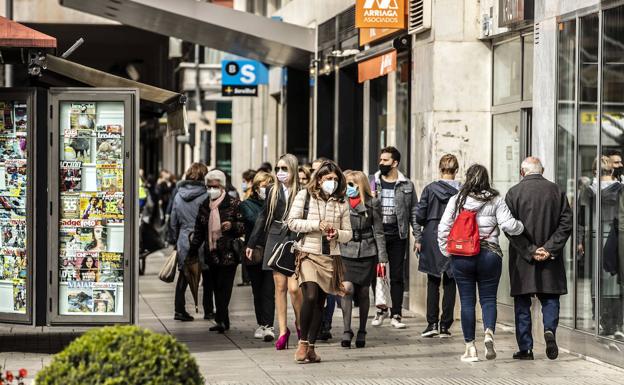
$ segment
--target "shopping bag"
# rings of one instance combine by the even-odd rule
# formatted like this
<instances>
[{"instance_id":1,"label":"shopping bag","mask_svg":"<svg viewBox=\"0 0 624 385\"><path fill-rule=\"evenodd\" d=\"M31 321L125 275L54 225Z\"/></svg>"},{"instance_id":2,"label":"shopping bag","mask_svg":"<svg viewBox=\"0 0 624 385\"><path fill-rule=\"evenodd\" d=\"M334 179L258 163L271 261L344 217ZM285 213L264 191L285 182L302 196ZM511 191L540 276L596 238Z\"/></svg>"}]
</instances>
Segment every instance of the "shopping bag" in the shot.
<instances>
[{"instance_id":1,"label":"shopping bag","mask_svg":"<svg viewBox=\"0 0 624 385\"><path fill-rule=\"evenodd\" d=\"M159 279L165 282L170 283L174 281L176 273L177 267L177 252L175 249L167 258L164 264L159 273Z\"/></svg>"},{"instance_id":2,"label":"shopping bag","mask_svg":"<svg viewBox=\"0 0 624 385\"><path fill-rule=\"evenodd\" d=\"M387 309L392 307L391 293L390 288L390 284L388 276L386 273L386 264L377 264L377 274L375 290L375 306L380 309Z\"/></svg>"}]
</instances>

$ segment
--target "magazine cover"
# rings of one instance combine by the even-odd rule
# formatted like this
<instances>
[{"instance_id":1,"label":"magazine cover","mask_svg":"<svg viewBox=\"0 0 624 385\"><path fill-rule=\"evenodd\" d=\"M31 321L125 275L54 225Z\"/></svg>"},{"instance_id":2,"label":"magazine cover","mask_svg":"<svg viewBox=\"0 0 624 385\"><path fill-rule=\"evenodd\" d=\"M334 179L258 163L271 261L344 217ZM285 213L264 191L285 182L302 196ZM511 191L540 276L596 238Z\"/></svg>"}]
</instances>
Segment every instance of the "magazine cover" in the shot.
<instances>
[{"instance_id":1,"label":"magazine cover","mask_svg":"<svg viewBox=\"0 0 624 385\"><path fill-rule=\"evenodd\" d=\"M94 312L101 313L115 313L115 290L99 289L94 288L93 292L94 304Z\"/></svg>"},{"instance_id":2,"label":"magazine cover","mask_svg":"<svg viewBox=\"0 0 624 385\"><path fill-rule=\"evenodd\" d=\"M122 253L103 252L99 254L100 272L100 282L123 282L123 257Z\"/></svg>"},{"instance_id":3,"label":"magazine cover","mask_svg":"<svg viewBox=\"0 0 624 385\"><path fill-rule=\"evenodd\" d=\"M8 280L19 279L27 279L27 259L24 250L2 248L0 251L0 258L2 259L3 273L2 279Z\"/></svg>"},{"instance_id":4,"label":"magazine cover","mask_svg":"<svg viewBox=\"0 0 624 385\"><path fill-rule=\"evenodd\" d=\"M0 196L0 219L21 219L25 218L26 214L25 206L26 204L26 196L14 197Z\"/></svg>"},{"instance_id":5,"label":"magazine cover","mask_svg":"<svg viewBox=\"0 0 624 385\"><path fill-rule=\"evenodd\" d=\"M85 251L77 227L69 226L61 226L59 230L59 257L64 258L68 258L75 257L76 251Z\"/></svg>"},{"instance_id":6,"label":"magazine cover","mask_svg":"<svg viewBox=\"0 0 624 385\"><path fill-rule=\"evenodd\" d=\"M26 137L22 136L21 137L17 137L13 135L4 135L0 137L0 159L26 159Z\"/></svg>"},{"instance_id":7,"label":"magazine cover","mask_svg":"<svg viewBox=\"0 0 624 385\"><path fill-rule=\"evenodd\" d=\"M27 132L27 103L21 103L17 102L13 104L14 110L14 117L13 121L15 122L15 130L18 132Z\"/></svg>"},{"instance_id":8,"label":"magazine cover","mask_svg":"<svg viewBox=\"0 0 624 385\"><path fill-rule=\"evenodd\" d=\"M97 148L96 155L97 163L102 164L110 163L111 164L118 164L123 162L122 154L123 150L123 144L121 135L108 133L97 133L96 150Z\"/></svg>"},{"instance_id":9,"label":"magazine cover","mask_svg":"<svg viewBox=\"0 0 624 385\"><path fill-rule=\"evenodd\" d=\"M97 132L102 133L115 134L119 135L123 135L123 126L118 124L111 124L107 125L100 125L96 127Z\"/></svg>"},{"instance_id":10,"label":"magazine cover","mask_svg":"<svg viewBox=\"0 0 624 385\"><path fill-rule=\"evenodd\" d=\"M27 169L26 160L21 159L19 160L5 160L6 186L9 192L9 196L14 197L18 197L25 195L26 191L27 175Z\"/></svg>"},{"instance_id":11,"label":"magazine cover","mask_svg":"<svg viewBox=\"0 0 624 385\"><path fill-rule=\"evenodd\" d=\"M84 192L80 194L80 218L84 220L91 220L93 219L97 220L102 218L102 198L96 193L84 193Z\"/></svg>"},{"instance_id":12,"label":"magazine cover","mask_svg":"<svg viewBox=\"0 0 624 385\"><path fill-rule=\"evenodd\" d=\"M98 252L85 252L81 251L76 253L75 266L78 267L78 275L77 280L81 281L90 282L97 282L99 279L99 273Z\"/></svg>"},{"instance_id":13,"label":"magazine cover","mask_svg":"<svg viewBox=\"0 0 624 385\"><path fill-rule=\"evenodd\" d=\"M82 169L82 162L78 161L60 161L60 186L61 192L77 192L81 191Z\"/></svg>"},{"instance_id":14,"label":"magazine cover","mask_svg":"<svg viewBox=\"0 0 624 385\"><path fill-rule=\"evenodd\" d=\"M99 225L92 227L82 227L78 229L81 245L82 250L86 251L97 252L106 251L107 239L107 229L103 226Z\"/></svg>"},{"instance_id":15,"label":"magazine cover","mask_svg":"<svg viewBox=\"0 0 624 385\"><path fill-rule=\"evenodd\" d=\"M121 165L113 164L97 164L97 185L99 191L114 193L115 192L123 192L123 169Z\"/></svg>"},{"instance_id":16,"label":"magazine cover","mask_svg":"<svg viewBox=\"0 0 624 385\"><path fill-rule=\"evenodd\" d=\"M12 133L13 129L11 116L11 112L12 108L11 103L3 101L0 104L0 133Z\"/></svg>"},{"instance_id":17,"label":"magazine cover","mask_svg":"<svg viewBox=\"0 0 624 385\"><path fill-rule=\"evenodd\" d=\"M63 140L63 150L62 159L70 161L79 161L85 163L91 163L91 137L65 137Z\"/></svg>"},{"instance_id":18,"label":"magazine cover","mask_svg":"<svg viewBox=\"0 0 624 385\"><path fill-rule=\"evenodd\" d=\"M124 219L124 193L105 193L102 198L102 219L120 220Z\"/></svg>"},{"instance_id":19,"label":"magazine cover","mask_svg":"<svg viewBox=\"0 0 624 385\"><path fill-rule=\"evenodd\" d=\"M88 313L92 312L93 306L93 291L92 287L85 286L83 287L77 286L79 287L68 287L67 292L68 312L79 313ZM71 283L70 281L68 285Z\"/></svg>"},{"instance_id":20,"label":"magazine cover","mask_svg":"<svg viewBox=\"0 0 624 385\"><path fill-rule=\"evenodd\" d=\"M96 107L95 103L74 103L71 105L70 116L70 125L71 129L78 130L83 129L91 130L95 129L96 113Z\"/></svg>"},{"instance_id":21,"label":"magazine cover","mask_svg":"<svg viewBox=\"0 0 624 385\"><path fill-rule=\"evenodd\" d=\"M62 219L80 219L80 193L65 193L61 195L60 207L61 211L60 213Z\"/></svg>"},{"instance_id":22,"label":"magazine cover","mask_svg":"<svg viewBox=\"0 0 624 385\"><path fill-rule=\"evenodd\" d=\"M13 279L13 293L14 311L22 313L26 313L26 287L24 279Z\"/></svg>"},{"instance_id":23,"label":"magazine cover","mask_svg":"<svg viewBox=\"0 0 624 385\"><path fill-rule=\"evenodd\" d=\"M26 220L22 219L0 219L0 247L7 248L26 248Z\"/></svg>"}]
</instances>

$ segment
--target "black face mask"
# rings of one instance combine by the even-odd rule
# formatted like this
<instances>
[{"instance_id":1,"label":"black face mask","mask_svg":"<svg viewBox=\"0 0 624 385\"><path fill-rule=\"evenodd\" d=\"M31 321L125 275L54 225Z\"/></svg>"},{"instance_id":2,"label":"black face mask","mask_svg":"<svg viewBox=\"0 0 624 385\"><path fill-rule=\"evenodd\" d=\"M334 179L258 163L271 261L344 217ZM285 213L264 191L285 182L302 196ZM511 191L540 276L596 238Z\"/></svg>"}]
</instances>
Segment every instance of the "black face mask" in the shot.
<instances>
[{"instance_id":1,"label":"black face mask","mask_svg":"<svg viewBox=\"0 0 624 385\"><path fill-rule=\"evenodd\" d=\"M612 176L619 181L622 177L623 174L624 176L624 167L613 168L613 172Z\"/></svg>"},{"instance_id":2,"label":"black face mask","mask_svg":"<svg viewBox=\"0 0 624 385\"><path fill-rule=\"evenodd\" d=\"M390 165L379 165L379 170L381 174L381 175L386 176L389 174L392 169L392 166Z\"/></svg>"}]
</instances>

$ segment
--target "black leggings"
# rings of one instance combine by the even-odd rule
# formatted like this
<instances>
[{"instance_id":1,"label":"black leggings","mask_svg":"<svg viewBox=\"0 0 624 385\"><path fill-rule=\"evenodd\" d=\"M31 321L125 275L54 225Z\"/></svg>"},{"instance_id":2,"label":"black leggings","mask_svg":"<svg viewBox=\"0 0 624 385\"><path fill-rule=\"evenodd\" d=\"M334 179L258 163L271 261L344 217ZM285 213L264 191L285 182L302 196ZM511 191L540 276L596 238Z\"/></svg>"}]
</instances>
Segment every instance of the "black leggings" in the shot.
<instances>
[{"instance_id":1,"label":"black leggings","mask_svg":"<svg viewBox=\"0 0 624 385\"><path fill-rule=\"evenodd\" d=\"M307 341L311 344L314 344L317 338L320 328L323 314L323 310L327 295L316 282L304 282L301 286L303 297L302 307L300 313L301 318L300 323L302 338L303 341Z\"/></svg>"},{"instance_id":2,"label":"black leggings","mask_svg":"<svg viewBox=\"0 0 624 385\"><path fill-rule=\"evenodd\" d=\"M370 307L370 303L369 294L370 286L362 286L354 284L350 282L343 282L346 294L341 298L341 307L343 315L344 328L344 332L351 331L351 324L353 301L354 296L358 299L359 311L359 331L365 331Z\"/></svg>"}]
</instances>

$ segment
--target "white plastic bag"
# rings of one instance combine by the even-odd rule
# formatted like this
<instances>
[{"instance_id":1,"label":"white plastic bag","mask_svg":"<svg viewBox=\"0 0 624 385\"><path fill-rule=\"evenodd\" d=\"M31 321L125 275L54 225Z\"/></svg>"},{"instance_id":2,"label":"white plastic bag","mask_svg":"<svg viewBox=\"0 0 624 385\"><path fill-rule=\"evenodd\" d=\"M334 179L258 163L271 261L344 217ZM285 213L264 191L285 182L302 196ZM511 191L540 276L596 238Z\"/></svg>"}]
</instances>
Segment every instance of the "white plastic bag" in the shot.
<instances>
[{"instance_id":1,"label":"white plastic bag","mask_svg":"<svg viewBox=\"0 0 624 385\"><path fill-rule=\"evenodd\" d=\"M375 290L375 306L380 309L388 309L392 307L390 284L388 276L386 273L387 268L385 264L377 264L377 274Z\"/></svg>"}]
</instances>

